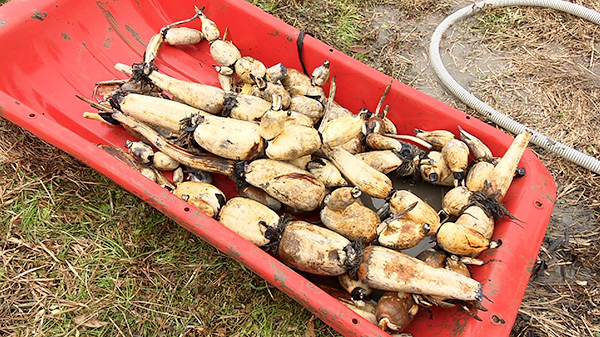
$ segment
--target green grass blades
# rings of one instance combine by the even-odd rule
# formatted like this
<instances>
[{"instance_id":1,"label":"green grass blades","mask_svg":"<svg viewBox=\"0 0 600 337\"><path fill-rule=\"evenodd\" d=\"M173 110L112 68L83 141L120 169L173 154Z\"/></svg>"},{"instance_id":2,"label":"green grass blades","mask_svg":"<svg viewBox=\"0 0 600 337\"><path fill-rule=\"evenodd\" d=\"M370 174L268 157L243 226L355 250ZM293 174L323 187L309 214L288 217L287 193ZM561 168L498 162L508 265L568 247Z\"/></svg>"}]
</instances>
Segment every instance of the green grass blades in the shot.
<instances>
[{"instance_id":1,"label":"green grass blades","mask_svg":"<svg viewBox=\"0 0 600 337\"><path fill-rule=\"evenodd\" d=\"M304 335L307 324L313 317L311 313L244 267L193 235L142 201L74 159L15 126L2 120L0 131L0 219L0 335L97 336L276 336L291 336ZM332 329L321 323L314 323L314 330L321 336L335 335Z\"/></svg>"}]
</instances>

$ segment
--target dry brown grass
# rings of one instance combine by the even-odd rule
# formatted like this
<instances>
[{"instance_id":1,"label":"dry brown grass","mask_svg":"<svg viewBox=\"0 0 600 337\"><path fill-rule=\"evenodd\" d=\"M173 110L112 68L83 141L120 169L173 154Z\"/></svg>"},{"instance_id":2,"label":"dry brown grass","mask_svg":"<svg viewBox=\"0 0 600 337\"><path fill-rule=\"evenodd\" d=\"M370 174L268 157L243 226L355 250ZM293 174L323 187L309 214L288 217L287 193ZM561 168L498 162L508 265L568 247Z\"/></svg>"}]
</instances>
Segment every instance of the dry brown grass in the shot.
<instances>
[{"instance_id":1,"label":"dry brown grass","mask_svg":"<svg viewBox=\"0 0 600 337\"><path fill-rule=\"evenodd\" d=\"M454 31L451 50L464 58L453 57L454 67L467 73L465 82L468 89L493 107L519 121L587 154L599 158L600 132L599 114L600 80L598 73L598 27L583 20L555 11L537 8L504 8L490 10L486 13L473 17ZM532 147L556 179L558 199L540 255L513 331L514 336L598 336L600 332L599 291L597 259L600 255L600 234L598 230L600 181L597 175L539 148ZM587 6L599 5L588 1Z\"/></svg>"},{"instance_id":2,"label":"dry brown grass","mask_svg":"<svg viewBox=\"0 0 600 337\"><path fill-rule=\"evenodd\" d=\"M597 49L598 28L592 24L555 11L531 8L517 8L510 11L499 9L485 15L488 16L506 15L520 22L499 31L485 33L485 37L479 41L492 53L506 64L506 68L491 74L473 86L490 105L501 107L503 112L515 119L589 155L599 157L600 137L600 123L598 99L600 95L600 78L598 74L600 55ZM570 203L579 204L583 203L592 210L599 206L597 196L600 191L600 181L597 176L542 150L537 151L558 181L560 200L569 194Z\"/></svg>"},{"instance_id":3,"label":"dry brown grass","mask_svg":"<svg viewBox=\"0 0 600 337\"><path fill-rule=\"evenodd\" d=\"M0 119L0 269L0 336L229 336L233 335L292 336L304 331L305 324L314 318L308 311L243 267L162 215L157 211L61 151L45 143L26 131ZM313 325L314 332L331 336L333 330L320 321Z\"/></svg>"},{"instance_id":4,"label":"dry brown grass","mask_svg":"<svg viewBox=\"0 0 600 337\"><path fill-rule=\"evenodd\" d=\"M161 215L68 156L2 120L0 131L0 238L0 334L31 335L76 335L80 333L122 335L144 334L219 335L266 333L297 335L313 324L317 335L334 335L331 329L311 320L311 315L278 291L269 291L264 282L192 236ZM444 58L451 73L472 92L497 109L596 158L600 157L599 61L600 33L597 27L567 15L544 9L513 8L494 10L478 16L452 30L443 43ZM532 147L555 177L559 195L552 220L513 331L513 336L600 336L600 268L597 262L600 257L600 180L598 176L541 149ZM460 1L372 0L368 2L332 0L261 1L256 2L276 16L384 72L462 110L477 115L443 90L428 66L426 51L431 33L445 16L471 2ZM80 207L90 201L109 200L103 207ZM577 2L599 10L600 3L590 0ZM267 316L277 314L285 315L282 321ZM145 223L140 217L152 219Z\"/></svg>"}]
</instances>

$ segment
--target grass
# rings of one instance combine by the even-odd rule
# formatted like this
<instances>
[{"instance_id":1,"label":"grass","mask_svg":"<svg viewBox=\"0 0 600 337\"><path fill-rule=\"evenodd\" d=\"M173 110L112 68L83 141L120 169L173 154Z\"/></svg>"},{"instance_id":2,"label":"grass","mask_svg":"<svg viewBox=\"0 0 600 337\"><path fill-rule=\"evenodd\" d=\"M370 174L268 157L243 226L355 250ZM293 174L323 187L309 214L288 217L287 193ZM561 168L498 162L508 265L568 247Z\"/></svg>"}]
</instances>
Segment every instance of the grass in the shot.
<instances>
[{"instance_id":1,"label":"grass","mask_svg":"<svg viewBox=\"0 0 600 337\"><path fill-rule=\"evenodd\" d=\"M105 336L296 336L301 335L336 336L335 332L298 304L243 267L192 235L135 197L60 151L40 141L24 130L2 121L0 147L7 156L0 164L0 186L6 187L0 195L0 250L4 263L0 267L0 335ZM363 19L357 2L331 1L323 3L307 1L302 4L292 4L299 15L307 18L302 23L309 32L346 52L359 42ZM284 7L278 2L262 2L263 9L276 13Z\"/></svg>"},{"instance_id":2,"label":"grass","mask_svg":"<svg viewBox=\"0 0 600 337\"><path fill-rule=\"evenodd\" d=\"M186 231L151 207L67 155L4 120L0 120L0 311L0 335L99 336L336 336L335 332L296 303L245 268ZM558 335L599 335L597 260L599 231L595 226L599 207L597 176L541 152L541 156L559 183L559 200L540 259L556 265L550 272L562 274L559 278L544 279L544 271L534 273L512 336ZM558 99L551 94L557 87L568 88L582 87L589 93L595 93L597 79L579 65L563 70L559 66L570 63L562 57L551 58L548 49L564 41L574 41L570 47L579 51L575 56L591 65L598 64L598 55L588 37L597 40L596 30L548 12L534 14L520 10L496 10L479 17L472 32L486 38L476 40L477 44L490 43L504 52L514 52L524 48L532 54L525 58L514 53L522 65L538 65L542 67L522 67L504 75L481 76L475 89L499 98L495 104L513 107L518 114L525 110L519 97L506 104L502 97L526 91L530 98L543 97L549 101L540 103L553 115L540 121L558 124L562 119L587 128L579 129L572 126L569 137L577 138L581 147L596 155L598 146L593 127L598 125L593 101L578 91L557 90ZM380 0L364 2L347 0L251 0L254 4L300 29L380 70L421 90L427 90L434 80L414 61L423 56L424 45L437 22L457 1ZM564 273L571 264L578 277L589 282L587 287L573 285ZM563 226L572 231L555 251L548 251ZM558 111L553 106L557 102L582 104ZM547 30L537 31L537 25L522 18L535 16ZM435 96L461 108L441 90ZM567 226L559 217L567 213L575 220ZM540 90L522 86L519 81L540 86ZM575 119L580 111L589 112L583 121ZM523 114L525 120L536 121L536 116ZM540 297L547 301L543 310L539 305ZM498 83L509 90L497 91ZM568 82L567 74L576 78ZM555 76L542 80L549 73Z\"/></svg>"},{"instance_id":3,"label":"grass","mask_svg":"<svg viewBox=\"0 0 600 337\"><path fill-rule=\"evenodd\" d=\"M317 38L336 47L345 53L353 55L352 48L357 44L363 33L362 30L364 26L365 19L363 13L360 9L363 5L360 1L352 0L335 0L319 1L313 0L282 2L284 1L253 0L252 3L267 12L276 16L288 16L288 13L295 13L292 15L306 20L300 20L291 23L296 27L313 35Z\"/></svg>"},{"instance_id":4,"label":"grass","mask_svg":"<svg viewBox=\"0 0 600 337\"><path fill-rule=\"evenodd\" d=\"M327 20L324 26L325 29L332 32L335 37L341 45L341 50L347 53L350 52L351 47L355 46L362 33L364 19L360 13L358 7L350 1L341 1L337 2L334 2L333 9L331 14L332 18L331 20Z\"/></svg>"},{"instance_id":5,"label":"grass","mask_svg":"<svg viewBox=\"0 0 600 337\"><path fill-rule=\"evenodd\" d=\"M12 124L1 121L0 153L6 153L7 158L0 157L0 204L6 205L0 208L0 251L3 258L9 258L11 262L0 265L0 335L105 336L294 336L303 335L336 336L335 332L304 308L251 272L182 228L143 202L77 161ZM357 3L330 0L315 29L306 29L319 37L331 36L340 48L347 51L356 42L361 25ZM314 17L322 3L306 1L303 6L297 3L297 11ZM253 1L268 12L276 12L282 8L283 2Z\"/></svg>"},{"instance_id":6,"label":"grass","mask_svg":"<svg viewBox=\"0 0 600 337\"><path fill-rule=\"evenodd\" d=\"M14 134L9 145L4 137L0 147L8 158L0 164L1 184L8 193L0 194L0 204L10 203L0 209L0 251L5 262L0 269L0 334L39 334L62 336L83 334L93 336L131 335L158 336L230 335L249 336L298 335L312 316L309 312L242 266L191 234L140 200L60 151L40 141L22 129L2 121L2 135ZM330 328L321 323L317 330L331 336ZM89 316L94 318L79 326L75 323ZM13 152L21 147L27 148L26 153ZM30 156L38 157L39 161L28 161Z\"/></svg>"},{"instance_id":7,"label":"grass","mask_svg":"<svg viewBox=\"0 0 600 337\"><path fill-rule=\"evenodd\" d=\"M518 27L526 22L527 18L521 14L521 12L509 7L507 8L496 8L485 11L480 15L476 16L475 21L471 28L474 33L481 34L490 35L496 40L501 38L505 39L510 38L505 34L509 31L514 32Z\"/></svg>"}]
</instances>

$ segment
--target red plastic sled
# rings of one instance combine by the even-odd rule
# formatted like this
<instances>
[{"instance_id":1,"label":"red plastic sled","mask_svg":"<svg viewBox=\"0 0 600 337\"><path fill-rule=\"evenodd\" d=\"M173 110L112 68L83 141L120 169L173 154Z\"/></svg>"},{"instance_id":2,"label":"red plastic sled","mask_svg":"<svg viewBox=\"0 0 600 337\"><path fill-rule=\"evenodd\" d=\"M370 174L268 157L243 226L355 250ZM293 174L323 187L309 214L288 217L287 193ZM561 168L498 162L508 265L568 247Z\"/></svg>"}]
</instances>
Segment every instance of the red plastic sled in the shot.
<instances>
[{"instance_id":1,"label":"red plastic sled","mask_svg":"<svg viewBox=\"0 0 600 337\"><path fill-rule=\"evenodd\" d=\"M207 216L201 213L97 147L100 143L121 146L131 137L123 129L84 119L82 113L90 110L89 106L75 98L76 94L91 96L95 82L124 77L112 68L118 62L129 64L141 61L146 41L165 24L191 17L194 13L194 5L206 6L206 14L222 28L229 28L229 37L245 55L250 55L270 66L282 61L288 67L301 69L296 44L299 31L242 0L156 1L116 0L107 1L51 0L31 1L11 1L0 8L0 115L75 157L158 209L184 227L249 268L298 302L345 336L383 336L388 335L338 302L300 275ZM504 201L508 210L524 223L519 226L503 221L497 223L494 239L502 239L503 245L484 254L482 258L490 263L472 269L474 278L483 284L483 291L491 301L483 301L489 311L477 313L484 320L479 322L459 310L434 310L433 319L422 310L407 331L417 336L507 336L512 328L553 209L556 191L553 178L535 155L527 150L520 164L527 172L525 177L515 180ZM512 141L512 137L395 80L385 102L390 105L390 118L396 123L400 133L411 133L414 128L458 130L458 125L487 143L495 155L501 156ZM391 78L306 35L303 54L307 69L313 69L327 59L331 61L332 74L337 77L336 100L355 113L363 107L373 110ZM181 48L163 47L157 65L161 71L178 78L219 85L206 42ZM225 178L217 183L230 197L236 192ZM201 28L197 20L188 26Z\"/></svg>"}]
</instances>

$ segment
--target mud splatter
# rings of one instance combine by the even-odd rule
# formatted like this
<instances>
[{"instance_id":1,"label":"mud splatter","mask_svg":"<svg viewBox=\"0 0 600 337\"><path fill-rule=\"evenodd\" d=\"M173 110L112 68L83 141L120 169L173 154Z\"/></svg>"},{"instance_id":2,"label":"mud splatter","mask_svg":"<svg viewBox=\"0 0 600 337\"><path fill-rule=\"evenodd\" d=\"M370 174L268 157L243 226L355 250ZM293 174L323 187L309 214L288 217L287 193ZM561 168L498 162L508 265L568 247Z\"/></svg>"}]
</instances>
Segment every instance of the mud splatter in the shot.
<instances>
[{"instance_id":1,"label":"mud splatter","mask_svg":"<svg viewBox=\"0 0 600 337\"><path fill-rule=\"evenodd\" d=\"M144 46L146 45L141 38L139 34L128 25L125 25L126 28L137 41Z\"/></svg>"},{"instance_id":2,"label":"mud splatter","mask_svg":"<svg viewBox=\"0 0 600 337\"><path fill-rule=\"evenodd\" d=\"M102 3L98 2L97 3L97 4L99 8L107 20L109 24L120 37L130 46L137 51L139 51L138 48L131 43L118 28L119 24L118 22L112 14L111 12L106 9L102 7ZM110 31L110 26L109 29Z\"/></svg>"},{"instance_id":3,"label":"mud splatter","mask_svg":"<svg viewBox=\"0 0 600 337\"><path fill-rule=\"evenodd\" d=\"M34 13L35 14L31 16L31 18L42 21L47 17L47 13L43 12L42 12L35 10Z\"/></svg>"}]
</instances>

